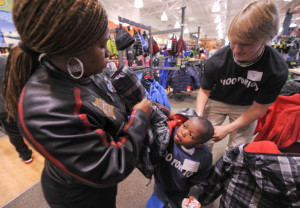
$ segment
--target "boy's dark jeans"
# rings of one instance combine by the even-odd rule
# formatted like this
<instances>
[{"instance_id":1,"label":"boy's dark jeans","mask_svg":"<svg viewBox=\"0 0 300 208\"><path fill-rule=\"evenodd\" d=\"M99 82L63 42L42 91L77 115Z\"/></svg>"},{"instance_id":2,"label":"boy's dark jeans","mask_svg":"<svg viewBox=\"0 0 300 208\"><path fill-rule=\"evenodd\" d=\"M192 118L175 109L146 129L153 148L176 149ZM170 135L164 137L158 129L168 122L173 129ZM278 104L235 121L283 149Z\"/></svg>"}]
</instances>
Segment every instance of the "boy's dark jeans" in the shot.
<instances>
[{"instance_id":1,"label":"boy's dark jeans","mask_svg":"<svg viewBox=\"0 0 300 208\"><path fill-rule=\"evenodd\" d=\"M12 145L13 144L14 145L16 149L19 154L19 157L25 161L30 159L32 155L32 152L25 143L23 138L20 133L17 126L16 122L15 122L11 120L8 123L7 118L7 114L6 112L2 112L1 114L0 112L0 123L3 130L0 130L7 134Z\"/></svg>"}]
</instances>

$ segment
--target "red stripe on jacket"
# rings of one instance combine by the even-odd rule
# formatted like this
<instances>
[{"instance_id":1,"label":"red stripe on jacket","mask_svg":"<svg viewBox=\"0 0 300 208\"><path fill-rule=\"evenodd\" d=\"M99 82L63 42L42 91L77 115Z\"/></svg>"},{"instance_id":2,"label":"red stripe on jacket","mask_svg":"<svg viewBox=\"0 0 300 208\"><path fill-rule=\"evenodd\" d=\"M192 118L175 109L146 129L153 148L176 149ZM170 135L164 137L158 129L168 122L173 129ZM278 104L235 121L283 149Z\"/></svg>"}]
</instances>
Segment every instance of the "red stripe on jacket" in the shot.
<instances>
[{"instance_id":1,"label":"red stripe on jacket","mask_svg":"<svg viewBox=\"0 0 300 208\"><path fill-rule=\"evenodd\" d=\"M108 185L103 185L97 184L93 182L79 176L71 172L59 161L47 152L41 144L36 140L34 138L27 128L25 122L24 123L23 108L23 100L26 87L24 87L21 94L18 107L19 112L19 116L20 122L25 134L27 135L27 137L44 156L57 166L62 170L64 171L75 178L81 181L83 181L89 184L91 184L100 187L105 187Z\"/></svg>"},{"instance_id":2,"label":"red stripe on jacket","mask_svg":"<svg viewBox=\"0 0 300 208\"><path fill-rule=\"evenodd\" d=\"M86 115L87 114L79 114L82 106L82 100L80 95L81 93L80 88L76 87L74 87L74 95L76 106L75 104L74 112L72 112L76 115L77 114L81 120L82 123L84 127L86 132L91 132L91 126L89 121Z\"/></svg>"}]
</instances>

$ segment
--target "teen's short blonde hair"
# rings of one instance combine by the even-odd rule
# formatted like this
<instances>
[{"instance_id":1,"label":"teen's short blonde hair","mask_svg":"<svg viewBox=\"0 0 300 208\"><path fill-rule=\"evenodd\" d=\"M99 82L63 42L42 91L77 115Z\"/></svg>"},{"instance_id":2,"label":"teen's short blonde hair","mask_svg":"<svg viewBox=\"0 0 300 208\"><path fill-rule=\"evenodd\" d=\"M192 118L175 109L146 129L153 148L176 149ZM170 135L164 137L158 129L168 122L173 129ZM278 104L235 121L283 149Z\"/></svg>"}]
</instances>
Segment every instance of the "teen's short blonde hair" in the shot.
<instances>
[{"instance_id":1,"label":"teen's short blonde hair","mask_svg":"<svg viewBox=\"0 0 300 208\"><path fill-rule=\"evenodd\" d=\"M279 26L279 12L277 7L273 1L267 0L258 0L248 4L248 5L236 14L231 23L228 32L228 38L231 42L240 43L254 43L258 41L263 41L266 43L273 39L278 32Z\"/></svg>"}]
</instances>

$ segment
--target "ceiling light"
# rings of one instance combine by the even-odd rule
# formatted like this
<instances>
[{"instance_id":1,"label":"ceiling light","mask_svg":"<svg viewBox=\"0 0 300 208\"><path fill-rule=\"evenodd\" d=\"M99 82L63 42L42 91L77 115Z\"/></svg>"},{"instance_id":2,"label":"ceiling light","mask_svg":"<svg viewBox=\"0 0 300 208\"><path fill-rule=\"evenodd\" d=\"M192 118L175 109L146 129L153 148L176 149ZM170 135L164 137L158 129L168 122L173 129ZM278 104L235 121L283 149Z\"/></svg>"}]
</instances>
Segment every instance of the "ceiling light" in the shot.
<instances>
[{"instance_id":1,"label":"ceiling light","mask_svg":"<svg viewBox=\"0 0 300 208\"><path fill-rule=\"evenodd\" d=\"M143 0L135 0L134 3L134 7L137 8L142 8L143 6Z\"/></svg>"},{"instance_id":2,"label":"ceiling light","mask_svg":"<svg viewBox=\"0 0 300 208\"><path fill-rule=\"evenodd\" d=\"M218 1L216 1L213 6L212 11L212 12L216 12L220 11L220 5Z\"/></svg>"},{"instance_id":3,"label":"ceiling light","mask_svg":"<svg viewBox=\"0 0 300 208\"><path fill-rule=\"evenodd\" d=\"M228 45L229 43L228 35L227 37L226 35L225 41L225 45Z\"/></svg>"},{"instance_id":4,"label":"ceiling light","mask_svg":"<svg viewBox=\"0 0 300 208\"><path fill-rule=\"evenodd\" d=\"M187 27L184 29L184 33L186 34L190 32L189 31Z\"/></svg>"},{"instance_id":5,"label":"ceiling light","mask_svg":"<svg viewBox=\"0 0 300 208\"><path fill-rule=\"evenodd\" d=\"M218 24L216 28L217 30L221 30L223 28L222 24Z\"/></svg>"},{"instance_id":6,"label":"ceiling light","mask_svg":"<svg viewBox=\"0 0 300 208\"><path fill-rule=\"evenodd\" d=\"M294 0L283 0L287 2L292 2Z\"/></svg>"},{"instance_id":7,"label":"ceiling light","mask_svg":"<svg viewBox=\"0 0 300 208\"><path fill-rule=\"evenodd\" d=\"M180 28L180 26L179 22L176 22L175 26L173 27L176 28Z\"/></svg>"},{"instance_id":8,"label":"ceiling light","mask_svg":"<svg viewBox=\"0 0 300 208\"><path fill-rule=\"evenodd\" d=\"M214 21L214 23L218 23L216 24L221 23L221 19L220 15L217 15Z\"/></svg>"},{"instance_id":9,"label":"ceiling light","mask_svg":"<svg viewBox=\"0 0 300 208\"><path fill-rule=\"evenodd\" d=\"M161 17L161 21L167 21L168 19L168 18L165 12L164 11Z\"/></svg>"},{"instance_id":10,"label":"ceiling light","mask_svg":"<svg viewBox=\"0 0 300 208\"><path fill-rule=\"evenodd\" d=\"M224 36L219 34L219 39L223 39L224 37Z\"/></svg>"}]
</instances>

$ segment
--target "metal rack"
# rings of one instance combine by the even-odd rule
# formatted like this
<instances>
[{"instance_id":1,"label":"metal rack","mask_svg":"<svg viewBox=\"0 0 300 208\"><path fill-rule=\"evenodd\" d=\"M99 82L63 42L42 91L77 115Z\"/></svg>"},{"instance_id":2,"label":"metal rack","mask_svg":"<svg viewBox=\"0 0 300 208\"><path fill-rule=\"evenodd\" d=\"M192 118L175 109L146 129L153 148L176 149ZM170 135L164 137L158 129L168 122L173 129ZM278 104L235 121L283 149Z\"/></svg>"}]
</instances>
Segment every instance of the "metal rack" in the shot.
<instances>
[{"instance_id":1,"label":"metal rack","mask_svg":"<svg viewBox=\"0 0 300 208\"><path fill-rule=\"evenodd\" d=\"M152 69L152 41L151 26L146 26L142 24L138 23L135 22L119 16L118 17L119 22L126 23L130 25L138 27L149 31L150 43L149 47L151 48L149 48L150 54L150 69ZM119 53L119 65L120 63L122 67L123 61L122 53L123 52ZM151 76L151 78L153 74L152 70L150 70Z\"/></svg>"}]
</instances>

